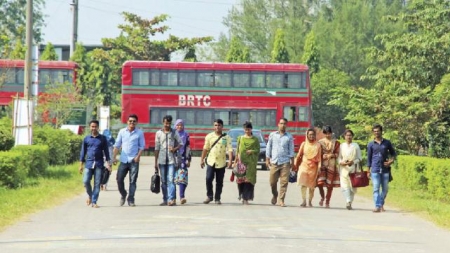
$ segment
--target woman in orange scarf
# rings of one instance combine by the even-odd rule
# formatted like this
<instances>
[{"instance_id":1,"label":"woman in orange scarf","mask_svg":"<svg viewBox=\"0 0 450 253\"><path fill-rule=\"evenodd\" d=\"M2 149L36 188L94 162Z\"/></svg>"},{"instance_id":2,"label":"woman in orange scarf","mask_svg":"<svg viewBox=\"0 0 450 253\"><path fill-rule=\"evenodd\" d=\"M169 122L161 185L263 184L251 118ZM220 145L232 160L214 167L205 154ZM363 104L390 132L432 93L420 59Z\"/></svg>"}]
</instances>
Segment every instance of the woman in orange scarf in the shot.
<instances>
[{"instance_id":1,"label":"woman in orange scarf","mask_svg":"<svg viewBox=\"0 0 450 253\"><path fill-rule=\"evenodd\" d=\"M318 171L321 166L322 154L321 146L316 140L316 133L314 129L308 129L306 135L306 139L301 145L299 152L296 157L295 168L299 170L297 183L301 188L302 197L303 201L300 207L306 207L306 191L308 187L309 193L309 199L308 206L312 208L312 201L314 194L314 190L316 186Z\"/></svg>"}]
</instances>

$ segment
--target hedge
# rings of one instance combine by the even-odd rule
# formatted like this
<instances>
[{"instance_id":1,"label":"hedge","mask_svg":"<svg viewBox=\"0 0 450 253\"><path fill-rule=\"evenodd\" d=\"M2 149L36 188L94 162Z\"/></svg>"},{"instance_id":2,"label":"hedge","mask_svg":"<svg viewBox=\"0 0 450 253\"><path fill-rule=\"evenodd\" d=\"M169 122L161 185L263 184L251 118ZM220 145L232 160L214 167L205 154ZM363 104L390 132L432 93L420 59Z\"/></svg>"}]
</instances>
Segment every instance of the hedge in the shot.
<instances>
[{"instance_id":1,"label":"hedge","mask_svg":"<svg viewBox=\"0 0 450 253\"><path fill-rule=\"evenodd\" d=\"M21 186L27 177L28 173L29 164L27 160L23 159L23 154L18 151L9 151L5 152L1 151L0 154L0 186L11 188L16 188Z\"/></svg>"},{"instance_id":2,"label":"hedge","mask_svg":"<svg viewBox=\"0 0 450 253\"><path fill-rule=\"evenodd\" d=\"M393 166L393 171L394 181L392 182L396 188L407 190L420 190L428 193L433 199L450 202L450 159L442 159L418 156L400 155Z\"/></svg>"},{"instance_id":3,"label":"hedge","mask_svg":"<svg viewBox=\"0 0 450 253\"><path fill-rule=\"evenodd\" d=\"M43 175L49 165L49 158L50 158L48 146L44 145L20 145L14 147L11 151L16 151L22 153L22 159L29 161L28 176L35 177Z\"/></svg>"}]
</instances>

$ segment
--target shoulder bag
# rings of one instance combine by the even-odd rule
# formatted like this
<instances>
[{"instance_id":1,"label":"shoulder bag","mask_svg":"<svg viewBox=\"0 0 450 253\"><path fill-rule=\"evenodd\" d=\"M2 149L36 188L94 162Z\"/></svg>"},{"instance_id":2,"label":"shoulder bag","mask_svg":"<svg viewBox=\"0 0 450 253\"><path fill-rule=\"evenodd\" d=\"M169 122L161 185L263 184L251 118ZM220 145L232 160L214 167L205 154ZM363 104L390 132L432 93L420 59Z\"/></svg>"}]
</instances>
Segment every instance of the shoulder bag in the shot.
<instances>
[{"instance_id":1,"label":"shoulder bag","mask_svg":"<svg viewBox=\"0 0 450 253\"><path fill-rule=\"evenodd\" d=\"M209 150L206 156L204 161L207 166L209 166L207 162L207 159L210 153L210 152L212 149L218 142L222 137L226 136L226 133L223 133L212 145Z\"/></svg>"}]
</instances>

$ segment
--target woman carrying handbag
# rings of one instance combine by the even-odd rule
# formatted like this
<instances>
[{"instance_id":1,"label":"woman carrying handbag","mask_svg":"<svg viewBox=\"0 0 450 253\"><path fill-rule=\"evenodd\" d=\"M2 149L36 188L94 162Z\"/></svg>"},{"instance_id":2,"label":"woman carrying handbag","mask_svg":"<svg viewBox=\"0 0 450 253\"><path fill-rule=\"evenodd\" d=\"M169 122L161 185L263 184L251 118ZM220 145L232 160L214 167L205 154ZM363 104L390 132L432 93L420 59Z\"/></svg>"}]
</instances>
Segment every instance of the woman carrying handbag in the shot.
<instances>
[{"instance_id":1,"label":"woman carrying handbag","mask_svg":"<svg viewBox=\"0 0 450 253\"><path fill-rule=\"evenodd\" d=\"M352 142L354 134L352 130L347 129L344 133L345 143L341 144L338 158L340 179L341 189L343 193L346 200L346 208L351 211L352 207L352 203L357 190L357 188L352 186L350 175L355 172L356 167L360 164L362 160L360 146L356 143Z\"/></svg>"}]
</instances>

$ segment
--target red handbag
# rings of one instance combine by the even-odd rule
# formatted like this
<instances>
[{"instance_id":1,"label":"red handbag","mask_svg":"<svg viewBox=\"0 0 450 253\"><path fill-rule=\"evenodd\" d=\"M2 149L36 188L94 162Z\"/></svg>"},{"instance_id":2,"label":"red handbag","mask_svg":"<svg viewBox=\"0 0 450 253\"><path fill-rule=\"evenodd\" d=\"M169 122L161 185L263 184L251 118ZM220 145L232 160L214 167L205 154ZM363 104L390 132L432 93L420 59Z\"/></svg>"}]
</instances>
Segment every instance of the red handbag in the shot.
<instances>
[{"instance_id":1,"label":"red handbag","mask_svg":"<svg viewBox=\"0 0 450 253\"><path fill-rule=\"evenodd\" d=\"M361 187L365 187L369 185L369 179L366 172L362 170L359 163L357 164L356 165L355 172L349 174L352 186L352 187L356 188ZM360 169L358 172L358 168Z\"/></svg>"}]
</instances>

